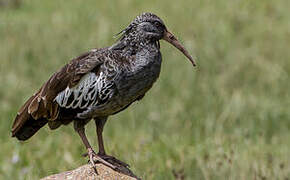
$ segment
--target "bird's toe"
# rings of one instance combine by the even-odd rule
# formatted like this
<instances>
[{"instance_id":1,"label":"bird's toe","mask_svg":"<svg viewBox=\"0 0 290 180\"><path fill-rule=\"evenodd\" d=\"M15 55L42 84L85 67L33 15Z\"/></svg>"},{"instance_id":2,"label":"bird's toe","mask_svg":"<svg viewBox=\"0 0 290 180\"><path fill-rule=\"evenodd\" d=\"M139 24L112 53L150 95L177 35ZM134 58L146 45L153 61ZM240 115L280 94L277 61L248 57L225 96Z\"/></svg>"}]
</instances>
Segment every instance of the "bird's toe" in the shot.
<instances>
[{"instance_id":1,"label":"bird's toe","mask_svg":"<svg viewBox=\"0 0 290 180\"><path fill-rule=\"evenodd\" d=\"M108 155L100 155L98 154L101 158L112 163L122 166L128 168L130 167L130 165L112 156Z\"/></svg>"}]
</instances>

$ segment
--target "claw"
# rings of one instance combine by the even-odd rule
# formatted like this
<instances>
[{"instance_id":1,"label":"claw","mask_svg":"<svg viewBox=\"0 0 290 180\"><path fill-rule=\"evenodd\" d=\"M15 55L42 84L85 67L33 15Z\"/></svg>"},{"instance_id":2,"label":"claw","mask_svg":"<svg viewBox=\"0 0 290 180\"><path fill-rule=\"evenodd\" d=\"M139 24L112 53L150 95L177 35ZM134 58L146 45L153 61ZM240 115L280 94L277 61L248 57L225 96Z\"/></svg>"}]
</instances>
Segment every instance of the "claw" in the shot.
<instances>
[{"instance_id":1,"label":"claw","mask_svg":"<svg viewBox=\"0 0 290 180\"><path fill-rule=\"evenodd\" d=\"M95 162L99 162L115 170L117 169L117 167L110 163L105 160L94 152L93 149L89 148L88 151L88 153L83 155L84 156L89 156L89 161L92 165L95 171L97 172L96 167L96 166Z\"/></svg>"},{"instance_id":2,"label":"claw","mask_svg":"<svg viewBox=\"0 0 290 180\"><path fill-rule=\"evenodd\" d=\"M86 156L89 156L89 161L91 164L95 172L98 174L95 163L93 158L95 154L95 152L91 149L89 147L88 152Z\"/></svg>"}]
</instances>

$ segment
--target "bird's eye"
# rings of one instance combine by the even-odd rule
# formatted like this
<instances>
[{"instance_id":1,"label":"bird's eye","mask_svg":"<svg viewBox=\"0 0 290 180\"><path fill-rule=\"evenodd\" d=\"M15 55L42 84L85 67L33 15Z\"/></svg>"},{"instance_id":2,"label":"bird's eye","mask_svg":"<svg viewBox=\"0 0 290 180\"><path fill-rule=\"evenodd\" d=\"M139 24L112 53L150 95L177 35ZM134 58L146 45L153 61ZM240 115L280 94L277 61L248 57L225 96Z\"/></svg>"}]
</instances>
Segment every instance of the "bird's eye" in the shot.
<instances>
[{"instance_id":1,"label":"bird's eye","mask_svg":"<svg viewBox=\"0 0 290 180\"><path fill-rule=\"evenodd\" d=\"M158 21L154 21L154 25L158 27L161 26L162 26L160 22Z\"/></svg>"}]
</instances>

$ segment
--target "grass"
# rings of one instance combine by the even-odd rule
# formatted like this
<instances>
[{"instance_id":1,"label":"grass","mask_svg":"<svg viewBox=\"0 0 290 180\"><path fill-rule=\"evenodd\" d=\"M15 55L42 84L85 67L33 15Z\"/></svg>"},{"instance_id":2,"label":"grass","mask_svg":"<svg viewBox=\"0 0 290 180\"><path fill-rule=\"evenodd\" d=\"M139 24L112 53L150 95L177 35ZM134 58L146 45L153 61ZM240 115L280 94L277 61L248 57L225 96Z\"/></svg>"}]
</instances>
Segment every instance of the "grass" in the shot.
<instances>
[{"instance_id":1,"label":"grass","mask_svg":"<svg viewBox=\"0 0 290 180\"><path fill-rule=\"evenodd\" d=\"M130 0L97 2L92 0L82 1L77 0L51 1L23 0L19 8L0 8L0 101L0 179L36 179L58 172L74 168L88 161L80 156L86 150L71 125L52 131L45 127L28 141L21 143L10 137L10 129L18 108L48 79L50 75L71 59L92 48L108 46L116 40L112 37L123 28L138 14L148 11L158 14L165 22L169 28L197 58L198 68L194 70L184 56L167 43L161 43L164 62L160 78L143 100L133 105L125 111L111 117L104 130L106 150L111 154L130 164L134 172L145 179L174 179L178 176L187 179L290 179L290 97L289 93L290 85L290 23L289 2L285 0L273 1L224 1L193 1L187 0L178 2L162 0L134 1ZM94 123L89 123L87 127L88 137L97 149L97 144Z\"/></svg>"}]
</instances>

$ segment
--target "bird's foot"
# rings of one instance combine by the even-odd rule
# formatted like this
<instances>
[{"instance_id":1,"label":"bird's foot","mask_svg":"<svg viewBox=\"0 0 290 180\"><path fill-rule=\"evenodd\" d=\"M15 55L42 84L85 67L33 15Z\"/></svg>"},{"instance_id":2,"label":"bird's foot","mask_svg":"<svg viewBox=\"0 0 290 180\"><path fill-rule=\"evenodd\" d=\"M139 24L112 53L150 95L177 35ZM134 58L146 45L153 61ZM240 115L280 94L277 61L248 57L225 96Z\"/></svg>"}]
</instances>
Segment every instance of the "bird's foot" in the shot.
<instances>
[{"instance_id":1,"label":"bird's foot","mask_svg":"<svg viewBox=\"0 0 290 180\"><path fill-rule=\"evenodd\" d=\"M128 168L130 167L129 164L126 163L121 161L114 157L109 155L103 154L98 153L98 156L102 158L104 160L113 164L115 164L119 166L124 166L122 167Z\"/></svg>"},{"instance_id":2,"label":"bird's foot","mask_svg":"<svg viewBox=\"0 0 290 180\"><path fill-rule=\"evenodd\" d=\"M117 166L116 166L111 163L107 161L97 154L96 154L92 148L90 148L89 147L88 152L86 155L89 157L89 161L92 165L95 171L97 172L96 167L95 161L96 162L98 162L103 164L113 169L117 169Z\"/></svg>"}]
</instances>

